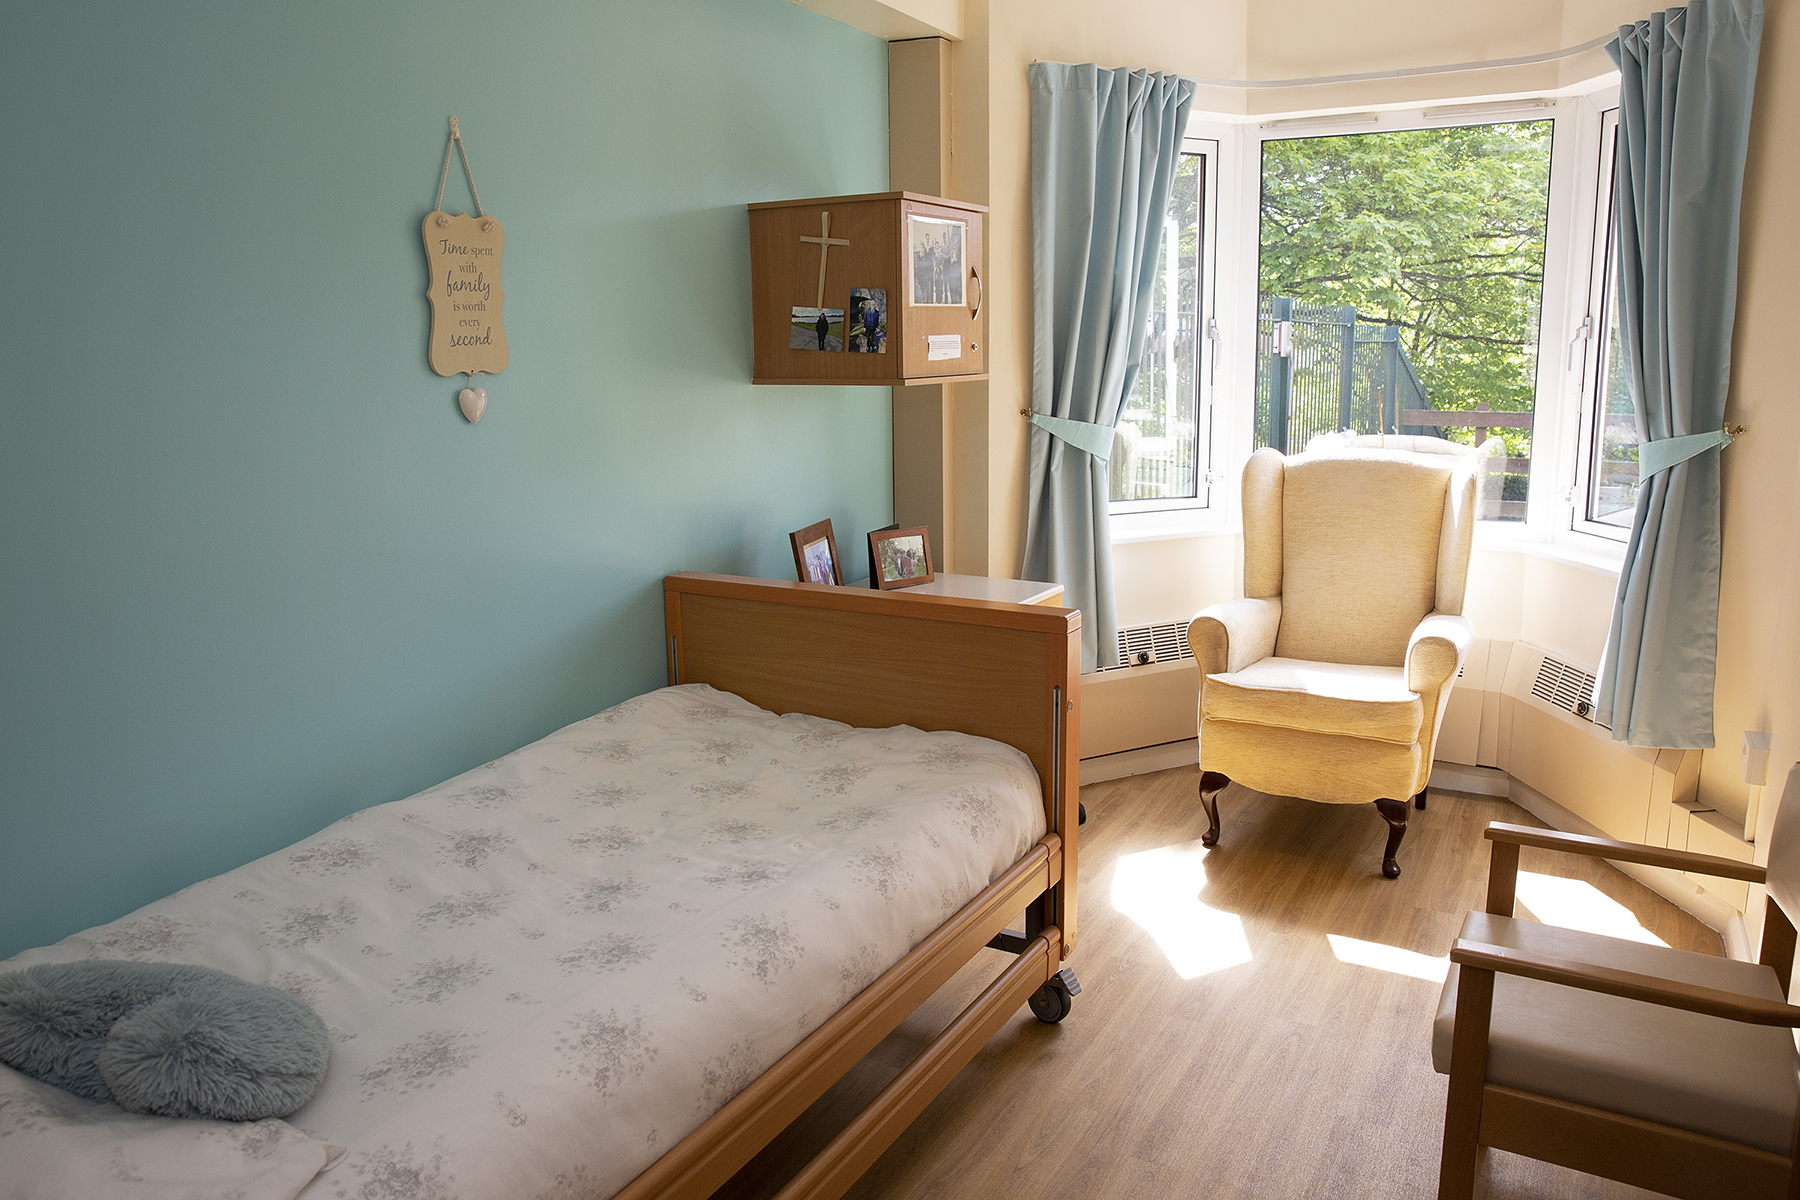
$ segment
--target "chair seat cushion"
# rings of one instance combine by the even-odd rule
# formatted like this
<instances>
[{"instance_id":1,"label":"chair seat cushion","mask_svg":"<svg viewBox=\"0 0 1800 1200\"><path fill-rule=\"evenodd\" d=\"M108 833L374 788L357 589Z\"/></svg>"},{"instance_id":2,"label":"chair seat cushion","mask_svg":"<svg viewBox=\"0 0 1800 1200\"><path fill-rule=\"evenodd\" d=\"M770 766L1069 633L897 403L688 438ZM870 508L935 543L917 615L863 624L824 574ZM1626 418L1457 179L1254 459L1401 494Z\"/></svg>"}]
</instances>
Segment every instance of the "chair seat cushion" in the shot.
<instances>
[{"instance_id":1,"label":"chair seat cushion","mask_svg":"<svg viewBox=\"0 0 1800 1200\"><path fill-rule=\"evenodd\" d=\"M1750 1145L1785 1156L1790 1150L1797 1099L1795 1042L1790 1030L1752 1025L1504 974L1496 974L1487 1073L1488 1082ZM1471 940L1780 1001L1784 998L1772 968L1472 911L1460 935ZM1453 965L1443 990L1433 1033L1432 1060L1438 1072L1449 1073L1459 969Z\"/></svg>"},{"instance_id":2,"label":"chair seat cushion","mask_svg":"<svg viewBox=\"0 0 1800 1200\"><path fill-rule=\"evenodd\" d=\"M1406 687L1404 668L1320 662L1269 656L1239 671L1205 676L1201 698L1202 718L1260 724L1327 734L1364 738L1410 745L1418 740L1424 714L1420 696Z\"/></svg>"}]
</instances>

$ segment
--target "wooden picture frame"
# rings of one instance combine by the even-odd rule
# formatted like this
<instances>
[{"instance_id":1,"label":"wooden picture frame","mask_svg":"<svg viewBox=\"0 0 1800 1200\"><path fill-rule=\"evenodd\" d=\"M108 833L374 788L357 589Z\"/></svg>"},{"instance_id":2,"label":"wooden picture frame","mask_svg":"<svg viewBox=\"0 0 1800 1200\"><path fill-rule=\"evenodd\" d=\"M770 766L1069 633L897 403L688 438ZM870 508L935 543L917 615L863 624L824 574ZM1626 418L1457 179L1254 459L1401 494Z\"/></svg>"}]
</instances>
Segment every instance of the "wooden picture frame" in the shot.
<instances>
[{"instance_id":1,"label":"wooden picture frame","mask_svg":"<svg viewBox=\"0 0 1800 1200\"><path fill-rule=\"evenodd\" d=\"M873 539L871 538L866 548L868 558L866 583L870 589L879 589L878 573ZM896 523L892 523L870 533L893 531L902 528Z\"/></svg>"},{"instance_id":2,"label":"wooden picture frame","mask_svg":"<svg viewBox=\"0 0 1800 1200\"><path fill-rule=\"evenodd\" d=\"M873 584L882 591L932 583L935 575L929 542L929 531L926 526L877 530L869 533Z\"/></svg>"},{"instance_id":3,"label":"wooden picture frame","mask_svg":"<svg viewBox=\"0 0 1800 1200\"><path fill-rule=\"evenodd\" d=\"M838 586L844 586L842 565L830 518L789 534L799 583L822 583ZM829 579L819 578L823 567L829 567ZM829 554L828 562L821 561L823 554Z\"/></svg>"}]
</instances>

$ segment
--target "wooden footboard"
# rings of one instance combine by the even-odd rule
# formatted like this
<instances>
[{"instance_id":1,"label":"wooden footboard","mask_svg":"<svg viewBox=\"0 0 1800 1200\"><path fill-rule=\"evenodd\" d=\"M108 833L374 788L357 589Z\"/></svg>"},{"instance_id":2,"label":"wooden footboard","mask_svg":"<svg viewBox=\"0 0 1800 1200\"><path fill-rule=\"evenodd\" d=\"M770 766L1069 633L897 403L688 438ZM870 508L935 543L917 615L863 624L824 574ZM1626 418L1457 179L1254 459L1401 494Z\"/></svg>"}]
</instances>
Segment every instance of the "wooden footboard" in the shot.
<instances>
[{"instance_id":1,"label":"wooden footboard","mask_svg":"<svg viewBox=\"0 0 1800 1200\"><path fill-rule=\"evenodd\" d=\"M1063 930L1065 957L1075 944L1074 869L1078 825L1080 610L687 573L664 578L670 683L705 682L775 712L803 712L873 729L905 724L925 730L956 730L1008 743L1028 755L1043 786L1047 829L1062 836L1067 869L1061 903L1045 919Z\"/></svg>"},{"instance_id":2,"label":"wooden footboard","mask_svg":"<svg viewBox=\"0 0 1800 1200\"><path fill-rule=\"evenodd\" d=\"M682 574L664 579L670 683L706 682L775 712L804 712L870 728L904 724L927 730L958 730L1011 744L1030 757L1042 783L1048 833L1028 854L732 1101L618 1194L621 1200L695 1200L709 1196L1024 910L1035 910L1018 958L780 1194L784 1200L827 1200L841 1195L1021 1004L1055 974L1074 944L1079 742L1079 611L700 574Z\"/></svg>"}]
</instances>

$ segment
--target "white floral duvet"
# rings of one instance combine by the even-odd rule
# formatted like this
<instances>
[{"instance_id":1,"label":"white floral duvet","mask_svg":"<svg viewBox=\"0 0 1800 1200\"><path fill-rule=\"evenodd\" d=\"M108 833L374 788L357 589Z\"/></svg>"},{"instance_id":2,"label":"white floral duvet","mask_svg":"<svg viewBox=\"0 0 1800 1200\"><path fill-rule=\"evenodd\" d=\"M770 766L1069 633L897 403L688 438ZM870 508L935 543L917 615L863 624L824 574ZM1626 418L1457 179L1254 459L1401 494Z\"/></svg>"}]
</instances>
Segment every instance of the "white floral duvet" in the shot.
<instances>
[{"instance_id":1,"label":"white floral duvet","mask_svg":"<svg viewBox=\"0 0 1800 1200\"><path fill-rule=\"evenodd\" d=\"M120 920L0 963L0 970L93 957L195 962L289 990L312 1004L333 1031L332 1060L320 1090L289 1124L349 1152L299 1193L307 1200L451 1200L607 1197L631 1180L1029 850L1045 829L1038 779L1018 750L963 733L859 729L804 715L778 716L700 684L637 697L419 795L358 813L281 852L189 888ZM0 1099L0 1162L48 1150L54 1119Z\"/></svg>"}]
</instances>

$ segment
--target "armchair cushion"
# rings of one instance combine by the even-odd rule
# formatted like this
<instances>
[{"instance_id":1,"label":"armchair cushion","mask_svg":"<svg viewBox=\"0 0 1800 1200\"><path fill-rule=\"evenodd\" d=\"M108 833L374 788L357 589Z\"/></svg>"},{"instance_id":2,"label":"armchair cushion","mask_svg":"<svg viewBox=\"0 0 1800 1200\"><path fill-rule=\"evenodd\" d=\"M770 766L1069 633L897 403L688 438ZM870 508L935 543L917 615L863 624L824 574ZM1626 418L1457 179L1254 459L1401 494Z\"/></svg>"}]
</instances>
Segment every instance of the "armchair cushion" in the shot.
<instances>
[{"instance_id":1,"label":"armchair cushion","mask_svg":"<svg viewBox=\"0 0 1800 1200\"><path fill-rule=\"evenodd\" d=\"M1789 1153L1799 1093L1794 1038L1788 1029L1753 1025L1503 974L1495 975L1487 1081L1750 1145L1784 1156ZM1460 937L1781 1001L1784 997L1772 969L1765 966L1541 925L1535 922L1472 911L1465 922ZM1432 1061L1439 1072L1449 1073L1460 968L1451 966L1433 1029Z\"/></svg>"},{"instance_id":2,"label":"armchair cushion","mask_svg":"<svg viewBox=\"0 0 1800 1200\"><path fill-rule=\"evenodd\" d=\"M1209 675L1203 680L1201 706L1203 719L1259 724L1309 732L1377 740L1409 746L1418 740L1424 713L1420 695L1408 689L1403 668L1306 661L1270 656L1234 672Z\"/></svg>"}]
</instances>

